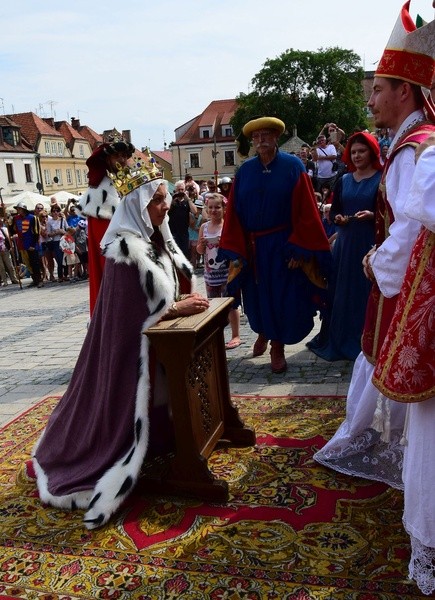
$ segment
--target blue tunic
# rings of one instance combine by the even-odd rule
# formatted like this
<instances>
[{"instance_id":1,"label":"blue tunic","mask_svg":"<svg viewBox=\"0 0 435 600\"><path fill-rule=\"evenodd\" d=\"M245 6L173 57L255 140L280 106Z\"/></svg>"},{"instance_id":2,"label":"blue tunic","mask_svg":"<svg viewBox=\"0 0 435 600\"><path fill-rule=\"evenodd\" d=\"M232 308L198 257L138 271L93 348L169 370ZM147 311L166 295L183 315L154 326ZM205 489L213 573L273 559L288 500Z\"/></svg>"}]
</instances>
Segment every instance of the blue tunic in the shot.
<instances>
[{"instance_id":1,"label":"blue tunic","mask_svg":"<svg viewBox=\"0 0 435 600\"><path fill-rule=\"evenodd\" d=\"M311 283L301 268L288 269L288 258L310 257L313 252L304 248L300 248L289 242L294 228L293 220L296 214L301 214L301 222L315 222L314 237L319 233L321 242L313 245L323 252L325 245L329 248L320 220L311 187L299 186L304 191L293 194L303 172L306 176L302 162L294 156L278 152L272 162L265 168L257 156L246 161L238 171L232 192L235 212L245 237L248 258L238 282L242 292L244 309L252 329L270 339L287 344L297 343L309 334L313 326L321 290ZM222 255L231 259L237 258L234 253L223 250ZM224 233L228 224L225 217ZM225 247L225 235L221 248ZM305 206L300 210L301 202ZM230 285L228 289L232 294Z\"/></svg>"},{"instance_id":2,"label":"blue tunic","mask_svg":"<svg viewBox=\"0 0 435 600\"><path fill-rule=\"evenodd\" d=\"M371 284L363 273L362 260L374 243L375 228L373 220L358 221L350 220L348 224L337 228L338 233L333 250L333 263L332 274L329 284L329 299L331 310L329 321L329 330L326 342L321 348L311 345L312 351L325 360L332 361L344 359L355 360L361 350L361 336L364 323L366 306ZM334 190L334 198L331 210L331 220L338 214L350 216L361 210L375 211L376 198L382 172L377 172L369 178L357 182L351 173L345 175L338 181Z\"/></svg>"}]
</instances>

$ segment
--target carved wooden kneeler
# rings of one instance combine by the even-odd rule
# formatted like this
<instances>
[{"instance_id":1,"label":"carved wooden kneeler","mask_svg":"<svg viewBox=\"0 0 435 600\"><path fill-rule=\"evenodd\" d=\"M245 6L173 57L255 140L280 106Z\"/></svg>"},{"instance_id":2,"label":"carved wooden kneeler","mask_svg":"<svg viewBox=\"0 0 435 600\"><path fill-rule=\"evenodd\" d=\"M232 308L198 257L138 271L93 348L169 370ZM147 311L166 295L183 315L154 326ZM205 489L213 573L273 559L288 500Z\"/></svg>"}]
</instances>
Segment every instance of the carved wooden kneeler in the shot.
<instances>
[{"instance_id":1,"label":"carved wooden kneeler","mask_svg":"<svg viewBox=\"0 0 435 600\"><path fill-rule=\"evenodd\" d=\"M156 462L144 471L146 482L152 480L152 491L171 494L191 495L202 499L225 501L229 498L227 481L216 479L208 467L207 460L218 442L226 442L232 445L243 446L255 445L255 432L245 427L231 401L224 337L224 329L228 322L228 315L233 298L210 299L210 308L202 314L163 321L145 331L156 354L157 360L164 366L168 384L176 447L174 455L167 461Z\"/></svg>"}]
</instances>

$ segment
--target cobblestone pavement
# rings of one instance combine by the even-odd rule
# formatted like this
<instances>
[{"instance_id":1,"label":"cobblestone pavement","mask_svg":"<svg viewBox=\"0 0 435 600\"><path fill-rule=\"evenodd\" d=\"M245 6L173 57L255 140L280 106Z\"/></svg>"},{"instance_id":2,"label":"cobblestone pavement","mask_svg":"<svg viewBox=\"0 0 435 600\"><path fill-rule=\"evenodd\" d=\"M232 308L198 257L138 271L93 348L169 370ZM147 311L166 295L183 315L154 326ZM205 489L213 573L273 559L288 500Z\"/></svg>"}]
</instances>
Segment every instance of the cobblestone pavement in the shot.
<instances>
[{"instance_id":1,"label":"cobblestone pavement","mask_svg":"<svg viewBox=\"0 0 435 600\"><path fill-rule=\"evenodd\" d=\"M0 371L0 425L7 423L48 394L62 394L67 386L86 332L88 317L88 282L47 283L42 289L28 288L31 279L24 280L22 291L17 284L0 288L0 322L1 332ZM305 344L319 329L318 321L309 337L298 344L286 347L287 372L279 375L272 374L270 368L270 358L268 353L261 357L252 358L252 348L256 335L250 330L246 317L241 315L241 335L242 343L238 348L227 351L231 393L255 395L323 395L330 394L346 395L349 384L353 363L348 361L329 363L320 359L306 349ZM198 275L198 290L204 292L202 277Z\"/></svg>"}]
</instances>

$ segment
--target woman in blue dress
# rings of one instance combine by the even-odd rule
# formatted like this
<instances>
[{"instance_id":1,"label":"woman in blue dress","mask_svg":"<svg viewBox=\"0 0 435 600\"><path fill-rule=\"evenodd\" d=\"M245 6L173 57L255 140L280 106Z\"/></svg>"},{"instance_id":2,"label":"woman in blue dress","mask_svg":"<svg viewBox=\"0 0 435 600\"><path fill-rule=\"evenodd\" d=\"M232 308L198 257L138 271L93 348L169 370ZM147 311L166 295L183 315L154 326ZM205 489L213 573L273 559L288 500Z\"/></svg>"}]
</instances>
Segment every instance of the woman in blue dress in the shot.
<instances>
[{"instance_id":1,"label":"woman in blue dress","mask_svg":"<svg viewBox=\"0 0 435 600\"><path fill-rule=\"evenodd\" d=\"M337 225L338 234L333 249L333 262L332 275L329 281L328 298L329 309L324 316L320 333L306 345L316 354L327 361L348 360L355 360L361 350L360 340L364 322L366 305L371 284L363 273L362 260L374 243L375 226L374 217L376 201L382 168L379 161L379 147L376 139L368 133L359 132L349 138L343 157L348 167L348 173L338 180L335 186L331 210L331 218Z\"/></svg>"}]
</instances>

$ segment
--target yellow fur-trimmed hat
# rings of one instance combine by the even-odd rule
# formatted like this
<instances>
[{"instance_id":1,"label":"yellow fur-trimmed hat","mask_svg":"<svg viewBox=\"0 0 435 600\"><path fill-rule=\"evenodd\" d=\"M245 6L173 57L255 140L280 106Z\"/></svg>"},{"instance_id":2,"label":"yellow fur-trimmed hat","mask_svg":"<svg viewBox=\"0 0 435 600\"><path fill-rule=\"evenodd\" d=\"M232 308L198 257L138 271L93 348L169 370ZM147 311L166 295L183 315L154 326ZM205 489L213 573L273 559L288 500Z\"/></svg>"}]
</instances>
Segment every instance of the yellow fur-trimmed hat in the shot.
<instances>
[{"instance_id":1,"label":"yellow fur-trimmed hat","mask_svg":"<svg viewBox=\"0 0 435 600\"><path fill-rule=\"evenodd\" d=\"M285 125L283 121L275 117L268 117L264 116L259 118L253 119L244 125L242 132L246 137L250 138L253 132L260 129L270 129L277 130L280 135L285 132Z\"/></svg>"}]
</instances>

